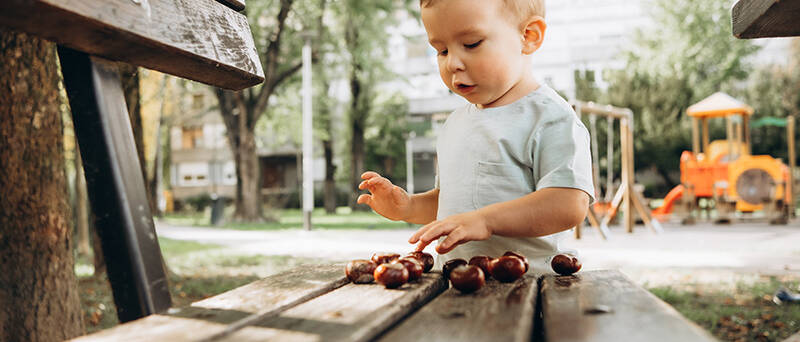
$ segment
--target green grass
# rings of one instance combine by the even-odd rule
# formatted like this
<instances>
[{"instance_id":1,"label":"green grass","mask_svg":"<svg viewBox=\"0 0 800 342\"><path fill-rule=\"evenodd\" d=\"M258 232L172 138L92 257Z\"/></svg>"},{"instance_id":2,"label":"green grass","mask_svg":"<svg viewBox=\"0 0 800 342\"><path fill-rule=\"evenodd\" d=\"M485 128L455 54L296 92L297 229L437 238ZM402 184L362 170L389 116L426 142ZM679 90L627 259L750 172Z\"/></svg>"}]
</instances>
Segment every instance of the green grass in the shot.
<instances>
[{"instance_id":1,"label":"green grass","mask_svg":"<svg viewBox=\"0 0 800 342\"><path fill-rule=\"evenodd\" d=\"M326 214L324 209L319 208L312 211L312 224L314 229L394 229L411 227L407 223L389 220L371 211L352 211L346 207L339 207L335 214ZM246 230L266 230L299 229L303 228L303 217L301 209L284 209L271 212L274 222L254 223L248 223L226 222L216 228ZM209 215L206 211L202 213L175 213L166 215L162 220L168 224L207 227L211 227ZM229 219L232 215L232 208L227 208L225 217Z\"/></svg>"},{"instance_id":2,"label":"green grass","mask_svg":"<svg viewBox=\"0 0 800 342\"><path fill-rule=\"evenodd\" d=\"M766 277L751 284L738 284L732 288L709 288L701 286L690 285L659 287L648 289L655 295L671 305L683 315L709 331L718 338L724 341L780 341L800 330L800 303L787 303L779 305L772 302L772 296L779 288L783 287L797 292L800 280L788 278Z\"/></svg>"}]
</instances>

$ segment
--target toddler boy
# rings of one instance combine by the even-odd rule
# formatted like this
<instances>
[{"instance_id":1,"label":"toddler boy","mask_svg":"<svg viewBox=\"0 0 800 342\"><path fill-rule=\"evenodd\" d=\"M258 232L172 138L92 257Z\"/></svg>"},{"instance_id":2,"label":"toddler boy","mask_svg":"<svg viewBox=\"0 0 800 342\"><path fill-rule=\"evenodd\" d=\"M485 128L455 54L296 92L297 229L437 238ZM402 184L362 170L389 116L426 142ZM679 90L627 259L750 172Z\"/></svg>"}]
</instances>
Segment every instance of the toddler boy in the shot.
<instances>
[{"instance_id":1,"label":"toddler boy","mask_svg":"<svg viewBox=\"0 0 800 342\"><path fill-rule=\"evenodd\" d=\"M447 87L470 102L468 106L455 111L448 117L439 134L437 144L437 185L432 191L411 195L375 172L364 172L359 189L367 189L372 194L362 194L358 200L386 218L424 225L409 240L419 251L438 238L437 252L441 254L437 261L440 266L445 259L460 258L467 260L476 255L499 256L511 249L529 257L535 273L549 272L548 258L559 252L558 237L584 219L593 195L588 132L568 103L550 88L536 82L529 57L542 45L546 28L544 17L544 0L421 0L421 15L430 43L438 52L438 64L441 77Z\"/></svg>"}]
</instances>

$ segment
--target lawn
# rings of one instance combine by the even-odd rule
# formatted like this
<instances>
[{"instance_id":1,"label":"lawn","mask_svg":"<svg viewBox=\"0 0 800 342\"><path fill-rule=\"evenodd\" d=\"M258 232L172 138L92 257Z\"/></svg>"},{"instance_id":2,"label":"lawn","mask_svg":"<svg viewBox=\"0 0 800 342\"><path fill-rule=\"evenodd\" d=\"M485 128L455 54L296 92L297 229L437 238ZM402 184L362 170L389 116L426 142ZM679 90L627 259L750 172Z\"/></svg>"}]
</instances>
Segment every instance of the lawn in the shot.
<instances>
[{"instance_id":1,"label":"lawn","mask_svg":"<svg viewBox=\"0 0 800 342\"><path fill-rule=\"evenodd\" d=\"M686 317L712 333L716 337L724 341L781 341L800 330L800 303L786 303L779 305L773 302L772 298L777 289L783 287L795 292L799 290L800 278L787 276L783 277L765 276L752 283L714 286L690 284L651 288L649 290L658 297L671 305Z\"/></svg>"},{"instance_id":2,"label":"lawn","mask_svg":"<svg viewBox=\"0 0 800 342\"><path fill-rule=\"evenodd\" d=\"M389 220L371 211L352 211L347 207L338 207L335 214L326 214L324 209L318 208L312 211L312 224L315 229L384 229L409 228L409 223ZM298 229L303 227L303 212L299 209L274 210L269 215L272 222L258 223L247 223L225 222L216 228L246 230L265 230ZM209 209L203 212L189 213L175 213L166 215L162 220L168 224L190 226L211 227ZM233 208L228 207L225 211L225 218L231 218Z\"/></svg>"}]
</instances>

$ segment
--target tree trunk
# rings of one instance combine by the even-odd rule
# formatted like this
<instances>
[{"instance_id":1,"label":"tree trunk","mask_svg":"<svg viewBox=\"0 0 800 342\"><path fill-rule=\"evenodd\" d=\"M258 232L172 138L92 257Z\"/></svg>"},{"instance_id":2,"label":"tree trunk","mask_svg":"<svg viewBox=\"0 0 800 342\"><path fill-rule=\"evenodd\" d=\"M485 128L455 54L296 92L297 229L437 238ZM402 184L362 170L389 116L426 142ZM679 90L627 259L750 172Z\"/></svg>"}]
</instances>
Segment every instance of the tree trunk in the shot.
<instances>
[{"instance_id":1,"label":"tree trunk","mask_svg":"<svg viewBox=\"0 0 800 342\"><path fill-rule=\"evenodd\" d=\"M81 335L84 330L71 250L72 240L71 214L68 207L64 152L55 45L24 34L0 28L0 147L0 245L0 337L1 341L59 341Z\"/></svg>"},{"instance_id":2,"label":"tree trunk","mask_svg":"<svg viewBox=\"0 0 800 342\"><path fill-rule=\"evenodd\" d=\"M146 164L143 140L143 126L141 114L141 108L140 81L138 67L125 63L118 63L119 70L125 98L127 106L135 143L141 171L145 184L145 189L152 214L156 212L156 204L153 200L154 192L147 180L149 179Z\"/></svg>"},{"instance_id":3,"label":"tree trunk","mask_svg":"<svg viewBox=\"0 0 800 342\"><path fill-rule=\"evenodd\" d=\"M324 205L326 213L330 214L334 214L337 206L336 199L336 189L334 176L336 171L336 166L333 162L333 143L332 139L322 140L324 151L326 170L324 192Z\"/></svg>"},{"instance_id":4,"label":"tree trunk","mask_svg":"<svg viewBox=\"0 0 800 342\"><path fill-rule=\"evenodd\" d=\"M219 101L221 113L236 113L236 115L222 115L227 131L227 136L235 162L237 179L234 220L238 221L255 222L265 221L261 208L261 187L260 166L256 149L254 126L249 120L251 108L249 111L237 97L243 94L216 88L216 94Z\"/></svg>"},{"instance_id":5,"label":"tree trunk","mask_svg":"<svg viewBox=\"0 0 800 342\"><path fill-rule=\"evenodd\" d=\"M395 158L391 157L386 157L384 158L383 159L383 165L384 169L385 177L391 180L393 180L394 176L393 169L394 171L395 165Z\"/></svg>"},{"instance_id":6,"label":"tree trunk","mask_svg":"<svg viewBox=\"0 0 800 342\"><path fill-rule=\"evenodd\" d=\"M358 205L356 202L360 191L357 186L361 180L361 175L364 171L364 155L365 151L364 146L364 131L363 122L357 120L352 122L352 134L351 157L351 187L350 206L352 210L366 210L365 206Z\"/></svg>"}]
</instances>

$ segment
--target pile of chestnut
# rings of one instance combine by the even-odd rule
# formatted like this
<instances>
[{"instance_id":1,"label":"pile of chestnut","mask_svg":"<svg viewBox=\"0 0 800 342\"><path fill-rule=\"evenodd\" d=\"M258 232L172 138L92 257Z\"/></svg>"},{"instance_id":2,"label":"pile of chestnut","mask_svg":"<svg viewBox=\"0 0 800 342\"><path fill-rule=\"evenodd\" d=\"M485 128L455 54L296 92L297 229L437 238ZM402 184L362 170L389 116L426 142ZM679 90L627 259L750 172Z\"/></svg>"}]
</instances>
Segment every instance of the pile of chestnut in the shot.
<instances>
[{"instance_id":1,"label":"pile of chestnut","mask_svg":"<svg viewBox=\"0 0 800 342\"><path fill-rule=\"evenodd\" d=\"M473 256L468 262L463 259L452 259L447 261L443 266L443 273L446 278L449 279L453 287L463 293L470 293L476 291L485 285L486 281L490 276L502 282L512 282L520 278L529 268L529 264L527 258L518 253L509 251L499 258L492 258L488 256Z\"/></svg>"},{"instance_id":2,"label":"pile of chestnut","mask_svg":"<svg viewBox=\"0 0 800 342\"><path fill-rule=\"evenodd\" d=\"M358 284L366 284L374 281L388 288L397 288L410 281L414 281L421 278L423 272L428 272L432 269L434 262L433 256L427 253L416 251L402 257L398 254L394 253L377 253L373 254L370 260L353 260L348 263L345 270L346 275L351 282Z\"/></svg>"}]
</instances>

